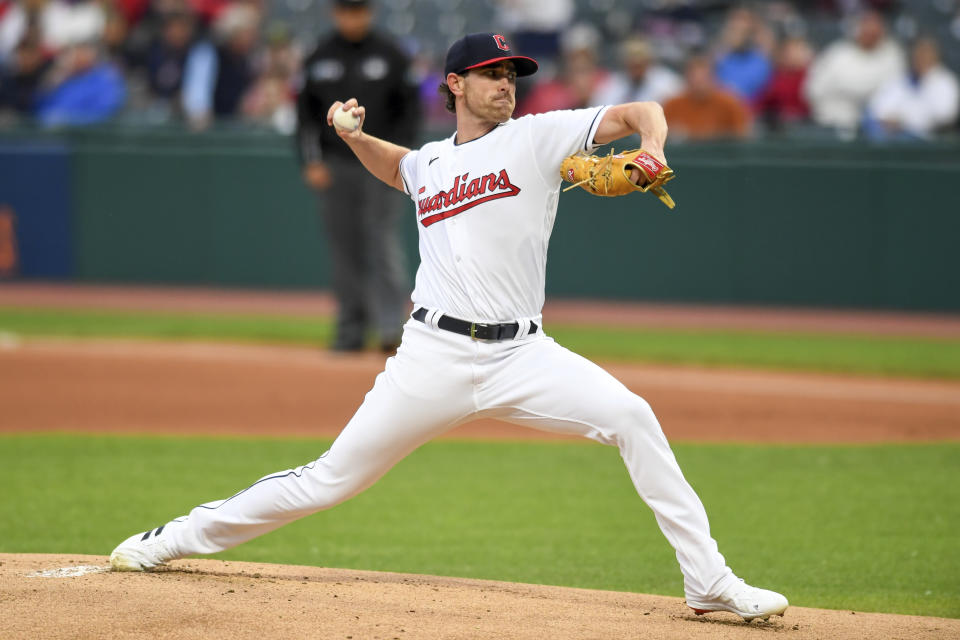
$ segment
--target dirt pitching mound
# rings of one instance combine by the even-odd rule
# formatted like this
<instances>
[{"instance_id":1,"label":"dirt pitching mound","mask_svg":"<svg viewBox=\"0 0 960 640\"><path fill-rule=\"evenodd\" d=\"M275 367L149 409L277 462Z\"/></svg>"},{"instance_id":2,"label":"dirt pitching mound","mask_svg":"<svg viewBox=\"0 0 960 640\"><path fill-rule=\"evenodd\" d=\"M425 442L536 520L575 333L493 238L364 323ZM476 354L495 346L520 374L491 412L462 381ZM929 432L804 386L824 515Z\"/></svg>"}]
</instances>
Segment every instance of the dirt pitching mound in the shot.
<instances>
[{"instance_id":1,"label":"dirt pitching mound","mask_svg":"<svg viewBox=\"0 0 960 640\"><path fill-rule=\"evenodd\" d=\"M102 556L28 554L0 554L0 636L20 638L251 638L300 637L335 639L526 639L706 638L721 639L776 637L795 639L897 638L910 639L960 637L960 620L790 607L785 617L746 625L730 613L695 616L679 598L626 593L416 575L208 560L186 560L173 563L169 569L152 573L117 573L106 571L107 559Z\"/></svg>"}]
</instances>

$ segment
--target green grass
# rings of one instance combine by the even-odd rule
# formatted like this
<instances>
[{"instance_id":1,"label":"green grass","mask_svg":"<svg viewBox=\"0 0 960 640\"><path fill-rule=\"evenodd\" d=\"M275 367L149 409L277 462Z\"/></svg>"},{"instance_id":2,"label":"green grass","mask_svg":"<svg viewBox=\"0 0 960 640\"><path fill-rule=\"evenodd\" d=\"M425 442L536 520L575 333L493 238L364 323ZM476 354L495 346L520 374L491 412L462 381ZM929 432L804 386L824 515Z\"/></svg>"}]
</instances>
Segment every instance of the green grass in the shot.
<instances>
[{"instance_id":1,"label":"green grass","mask_svg":"<svg viewBox=\"0 0 960 640\"><path fill-rule=\"evenodd\" d=\"M681 574L649 511L635 494L615 450L591 444L438 441L421 448L364 494L326 513L317 514L223 554L222 558L461 576L606 589L681 595ZM750 582L784 591L793 605L960 617L960 555L956 541L960 523L960 443L900 446L794 446L684 445L674 447L682 467L707 507L715 534L730 565ZM329 442L306 440L34 435L0 436L0 552L108 553L122 538L182 514L200 502L226 497L264 474L304 463L321 455Z\"/></svg>"},{"instance_id":2,"label":"green grass","mask_svg":"<svg viewBox=\"0 0 960 640\"><path fill-rule=\"evenodd\" d=\"M576 328L560 326L550 330L550 334L559 342L578 352L600 359L811 371L840 373L960 379L960 340L848 335L727 331L638 330L614 328Z\"/></svg>"},{"instance_id":3,"label":"green grass","mask_svg":"<svg viewBox=\"0 0 960 640\"><path fill-rule=\"evenodd\" d=\"M0 307L0 331L30 336L96 337L182 339L309 344L326 344L332 337L332 322L327 318L285 316L148 312L50 309L28 309Z\"/></svg>"},{"instance_id":4,"label":"green grass","mask_svg":"<svg viewBox=\"0 0 960 640\"><path fill-rule=\"evenodd\" d=\"M960 340L849 335L640 329L600 327L578 327L557 325L547 327L550 334L567 347L592 359L659 363L795 370L933 378L960 379ZM0 331L31 336L129 337L269 342L326 345L332 334L332 326L327 318L106 311L0 308Z\"/></svg>"}]
</instances>

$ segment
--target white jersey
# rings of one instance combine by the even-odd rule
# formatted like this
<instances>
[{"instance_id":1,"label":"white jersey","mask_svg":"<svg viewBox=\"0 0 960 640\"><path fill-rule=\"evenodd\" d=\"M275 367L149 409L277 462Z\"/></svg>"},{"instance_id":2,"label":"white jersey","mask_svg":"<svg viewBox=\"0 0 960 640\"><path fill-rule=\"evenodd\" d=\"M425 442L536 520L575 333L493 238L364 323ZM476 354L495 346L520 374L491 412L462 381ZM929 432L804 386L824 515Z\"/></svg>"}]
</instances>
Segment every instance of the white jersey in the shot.
<instances>
[{"instance_id":1,"label":"white jersey","mask_svg":"<svg viewBox=\"0 0 960 640\"><path fill-rule=\"evenodd\" d=\"M403 156L400 166L405 191L415 203L421 260L412 297L413 304L463 319L481 322L511 322L523 318L538 319L544 302L547 249L556 214L561 182L559 167L565 157L579 151L593 151L596 132L607 106L586 109L557 111L508 120L480 138L461 144L454 144L455 136L428 144Z\"/></svg>"}]
</instances>

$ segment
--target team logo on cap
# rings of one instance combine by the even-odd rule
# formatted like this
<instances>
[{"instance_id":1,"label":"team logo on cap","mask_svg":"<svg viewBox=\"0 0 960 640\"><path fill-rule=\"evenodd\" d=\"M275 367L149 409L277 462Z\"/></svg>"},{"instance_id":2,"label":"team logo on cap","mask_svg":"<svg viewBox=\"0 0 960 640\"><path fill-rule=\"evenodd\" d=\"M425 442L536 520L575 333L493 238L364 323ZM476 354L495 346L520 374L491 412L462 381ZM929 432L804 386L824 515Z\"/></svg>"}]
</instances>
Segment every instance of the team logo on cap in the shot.
<instances>
[{"instance_id":1,"label":"team logo on cap","mask_svg":"<svg viewBox=\"0 0 960 640\"><path fill-rule=\"evenodd\" d=\"M504 37L501 35L497 34L492 36L493 37L498 48L504 51L510 51L510 48Z\"/></svg>"}]
</instances>

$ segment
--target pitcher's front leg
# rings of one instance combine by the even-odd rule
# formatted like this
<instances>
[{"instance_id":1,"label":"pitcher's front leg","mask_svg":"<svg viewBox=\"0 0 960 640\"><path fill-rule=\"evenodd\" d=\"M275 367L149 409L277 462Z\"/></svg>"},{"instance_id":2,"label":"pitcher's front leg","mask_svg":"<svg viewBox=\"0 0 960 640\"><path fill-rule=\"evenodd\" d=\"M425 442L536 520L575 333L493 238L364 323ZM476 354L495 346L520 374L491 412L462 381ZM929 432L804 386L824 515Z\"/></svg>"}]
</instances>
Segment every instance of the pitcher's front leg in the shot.
<instances>
[{"instance_id":1,"label":"pitcher's front leg","mask_svg":"<svg viewBox=\"0 0 960 640\"><path fill-rule=\"evenodd\" d=\"M483 390L483 407L488 411L502 408L495 415L514 423L552 432L581 435L618 448L638 494L653 511L663 534L675 550L688 595L711 596L721 592L735 580L710 533L709 521L702 503L683 475L657 419L646 401L632 392L602 368L548 339L540 338L517 348Z\"/></svg>"}]
</instances>

